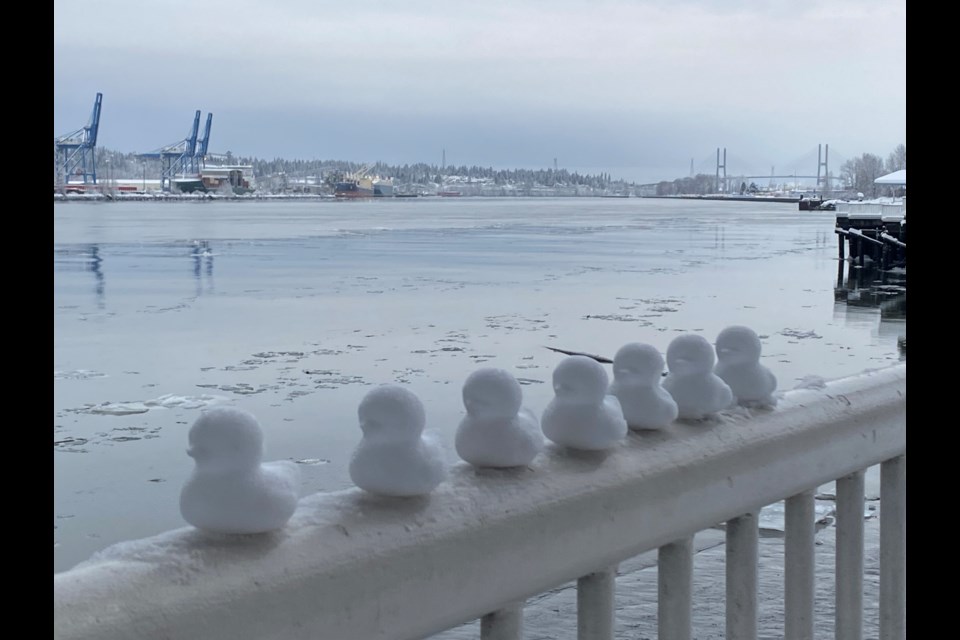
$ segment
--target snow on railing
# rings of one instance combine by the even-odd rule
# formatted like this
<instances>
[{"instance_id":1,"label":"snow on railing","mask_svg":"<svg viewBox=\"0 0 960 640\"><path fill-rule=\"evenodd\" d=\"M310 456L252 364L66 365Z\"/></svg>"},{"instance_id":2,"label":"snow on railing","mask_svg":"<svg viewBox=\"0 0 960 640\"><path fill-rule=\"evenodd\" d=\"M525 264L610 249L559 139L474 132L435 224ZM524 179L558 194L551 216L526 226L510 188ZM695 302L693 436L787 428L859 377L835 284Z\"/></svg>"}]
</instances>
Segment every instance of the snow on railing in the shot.
<instances>
[{"instance_id":1,"label":"snow on railing","mask_svg":"<svg viewBox=\"0 0 960 640\"><path fill-rule=\"evenodd\" d=\"M214 535L190 527L112 546L74 569L54 575L55 637L63 640L128 638L213 639L257 638L418 639L480 618L482 638L521 638L524 600L576 579L579 638L612 638L616 565L622 561L659 547L659 638L691 639L693 534L726 521L727 551L727 638L757 638L758 517L760 508L786 499L785 582L785 638L813 638L814 489L837 479L836 619L837 639L862 637L864 469L881 464L880 575L880 638L905 639L905 534L906 364L829 382L823 388L786 391L775 410L724 413L712 423L676 423L663 432L629 436L613 451L573 453L550 447L526 469L479 471L464 463L454 467L448 479L426 498L380 498L356 489L305 497L287 526L276 533L247 536Z\"/></svg>"},{"instance_id":2,"label":"snow on railing","mask_svg":"<svg viewBox=\"0 0 960 640\"><path fill-rule=\"evenodd\" d=\"M904 216L906 212L906 203L905 201L893 203L869 202L838 202L835 209L837 217L867 217L874 218Z\"/></svg>"},{"instance_id":3,"label":"snow on railing","mask_svg":"<svg viewBox=\"0 0 960 640\"><path fill-rule=\"evenodd\" d=\"M885 233L881 233L880 236L881 239L891 244L904 248L906 248L906 244L896 238Z\"/></svg>"}]
</instances>

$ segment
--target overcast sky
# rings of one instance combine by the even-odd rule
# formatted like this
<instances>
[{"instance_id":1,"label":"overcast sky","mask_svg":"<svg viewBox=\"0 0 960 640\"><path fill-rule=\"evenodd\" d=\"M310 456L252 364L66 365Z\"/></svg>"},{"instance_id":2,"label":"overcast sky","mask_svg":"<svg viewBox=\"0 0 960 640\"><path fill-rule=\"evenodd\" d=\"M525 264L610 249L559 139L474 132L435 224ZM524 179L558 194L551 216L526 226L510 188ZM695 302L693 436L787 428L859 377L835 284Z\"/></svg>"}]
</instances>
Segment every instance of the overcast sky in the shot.
<instances>
[{"instance_id":1,"label":"overcast sky","mask_svg":"<svg viewBox=\"0 0 960 640\"><path fill-rule=\"evenodd\" d=\"M146 2L135 0L54 0L54 136L86 126L98 91L104 94L98 145L125 152L148 152L188 136L196 110L214 113L210 151L248 156L440 164L444 148L448 164L509 168L558 166L583 171L608 171L617 177L644 182L678 178L691 171L714 174L717 147L727 149L727 174L817 172L817 145L830 145L830 170L837 173L840 161L868 152L886 157L898 143L906 143L906 0L715 1L701 0L539 0L431 1L221 0Z\"/></svg>"}]
</instances>

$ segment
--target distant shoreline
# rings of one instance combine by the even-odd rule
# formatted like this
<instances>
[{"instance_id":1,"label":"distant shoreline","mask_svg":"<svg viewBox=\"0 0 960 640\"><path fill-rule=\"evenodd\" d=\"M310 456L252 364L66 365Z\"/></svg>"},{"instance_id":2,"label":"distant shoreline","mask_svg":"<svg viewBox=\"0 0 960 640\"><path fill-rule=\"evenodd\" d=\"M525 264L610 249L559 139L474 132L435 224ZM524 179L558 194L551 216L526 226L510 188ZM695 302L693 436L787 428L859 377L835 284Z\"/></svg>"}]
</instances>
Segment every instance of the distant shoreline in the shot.
<instances>
[{"instance_id":1,"label":"distant shoreline","mask_svg":"<svg viewBox=\"0 0 960 640\"><path fill-rule=\"evenodd\" d=\"M742 202L764 202L797 203L803 196L750 196L728 195L716 194L718 195L699 195L685 194L683 195L669 195L657 196L658 195L638 196L643 198L660 199L684 199L707 200L735 201Z\"/></svg>"},{"instance_id":2,"label":"distant shoreline","mask_svg":"<svg viewBox=\"0 0 960 640\"><path fill-rule=\"evenodd\" d=\"M54 194L54 202L129 202L134 201L157 202L198 202L215 201L248 202L272 200L283 201L344 201L348 200L373 201L420 198L431 200L448 200L452 198L429 195L403 195L363 198L337 198L331 195L311 194L293 194L225 195L210 193L172 194L139 194L123 193L112 195L96 193L94 194ZM510 194L512 195L464 195L457 199L468 198L495 199L502 198L586 198L653 199L696 200L776 203L798 203L803 197L765 196L704 195L611 195L600 194L578 195L546 194L526 195Z\"/></svg>"}]
</instances>

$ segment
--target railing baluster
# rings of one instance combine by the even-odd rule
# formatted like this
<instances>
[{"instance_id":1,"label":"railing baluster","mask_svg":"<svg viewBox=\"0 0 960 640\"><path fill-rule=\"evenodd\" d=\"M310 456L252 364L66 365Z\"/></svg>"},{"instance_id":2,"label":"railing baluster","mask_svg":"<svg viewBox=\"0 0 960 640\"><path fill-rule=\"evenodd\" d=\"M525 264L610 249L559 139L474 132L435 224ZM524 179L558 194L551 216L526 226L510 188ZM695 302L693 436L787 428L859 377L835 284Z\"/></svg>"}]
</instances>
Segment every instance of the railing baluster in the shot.
<instances>
[{"instance_id":1,"label":"railing baluster","mask_svg":"<svg viewBox=\"0 0 960 640\"><path fill-rule=\"evenodd\" d=\"M815 540L815 512L814 491L808 491L788 498L785 503L785 640L813 640L813 631L815 560L814 556Z\"/></svg>"},{"instance_id":2,"label":"railing baluster","mask_svg":"<svg viewBox=\"0 0 960 640\"><path fill-rule=\"evenodd\" d=\"M836 640L862 640L864 552L864 471L859 471L837 480L836 487L837 514L835 576L836 585L835 626Z\"/></svg>"},{"instance_id":3,"label":"railing baluster","mask_svg":"<svg viewBox=\"0 0 960 640\"><path fill-rule=\"evenodd\" d=\"M658 555L658 637L673 640L690 640L692 635L691 607L692 603L693 549L693 537L691 536L660 547Z\"/></svg>"},{"instance_id":4,"label":"railing baluster","mask_svg":"<svg viewBox=\"0 0 960 640\"><path fill-rule=\"evenodd\" d=\"M578 640L612 640L613 636L614 608L614 592L616 572L616 565L606 570L590 574L579 579L577 585L577 608Z\"/></svg>"},{"instance_id":5,"label":"railing baluster","mask_svg":"<svg viewBox=\"0 0 960 640\"><path fill-rule=\"evenodd\" d=\"M757 640L757 605L758 541L758 513L748 513L727 521L726 542L726 640Z\"/></svg>"},{"instance_id":6,"label":"railing baluster","mask_svg":"<svg viewBox=\"0 0 960 640\"><path fill-rule=\"evenodd\" d=\"M906 503L905 455L881 463L880 542L880 640L902 640L906 639L905 616L906 566L905 562L906 544L906 522L905 517Z\"/></svg>"},{"instance_id":7,"label":"railing baluster","mask_svg":"<svg viewBox=\"0 0 960 640\"><path fill-rule=\"evenodd\" d=\"M524 602L521 602L488 614L481 618L481 640L518 640L522 639L523 615Z\"/></svg>"}]
</instances>

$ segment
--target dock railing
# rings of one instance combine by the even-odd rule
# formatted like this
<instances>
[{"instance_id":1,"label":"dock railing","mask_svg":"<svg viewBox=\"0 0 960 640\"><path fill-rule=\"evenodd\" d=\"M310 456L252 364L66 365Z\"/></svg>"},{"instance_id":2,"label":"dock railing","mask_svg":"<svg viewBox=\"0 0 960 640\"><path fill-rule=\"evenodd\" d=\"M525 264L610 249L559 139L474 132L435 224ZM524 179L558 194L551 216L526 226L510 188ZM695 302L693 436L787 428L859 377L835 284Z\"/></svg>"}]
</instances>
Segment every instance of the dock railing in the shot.
<instances>
[{"instance_id":1,"label":"dock railing","mask_svg":"<svg viewBox=\"0 0 960 640\"><path fill-rule=\"evenodd\" d=\"M852 218L863 217L878 218L887 217L904 216L906 212L906 200L901 202L891 203L863 202L838 202L835 209L837 217L843 217Z\"/></svg>"},{"instance_id":2,"label":"dock railing","mask_svg":"<svg viewBox=\"0 0 960 640\"><path fill-rule=\"evenodd\" d=\"M882 640L905 639L906 364L901 364L826 383L825 388L788 391L775 409L746 416L734 413L704 424L677 423L664 433L630 434L621 447L602 455L547 449L530 468L508 471L477 471L463 463L453 468L449 479L425 499L378 499L357 489L305 497L285 530L260 536L216 536L188 528L113 546L72 570L54 575L54 636L61 640L132 638L198 639L289 638L317 640L420 639L480 618L480 638L506 640L522 637L524 600L576 579L579 639L612 639L617 563L659 548L659 638L673 640L691 639L693 534L726 522L726 638L751 639L757 636L758 513L762 507L785 500L784 638L813 638L814 598L814 491L836 479L836 639L861 639L863 623L864 529L864 470L881 464L879 627Z\"/></svg>"}]
</instances>

